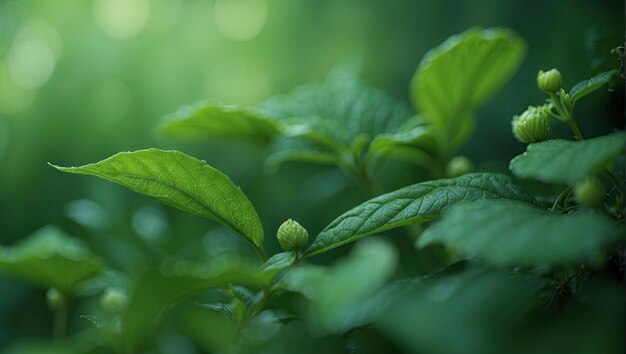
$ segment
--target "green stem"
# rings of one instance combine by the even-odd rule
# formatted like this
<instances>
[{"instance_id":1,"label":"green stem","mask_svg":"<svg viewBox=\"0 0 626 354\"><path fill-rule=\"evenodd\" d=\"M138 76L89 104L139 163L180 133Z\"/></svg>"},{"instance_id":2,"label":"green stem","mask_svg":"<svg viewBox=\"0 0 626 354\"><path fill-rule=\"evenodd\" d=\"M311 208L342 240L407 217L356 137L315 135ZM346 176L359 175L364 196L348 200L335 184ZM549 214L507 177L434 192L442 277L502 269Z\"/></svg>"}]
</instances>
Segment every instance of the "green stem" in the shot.
<instances>
[{"instance_id":1,"label":"green stem","mask_svg":"<svg viewBox=\"0 0 626 354\"><path fill-rule=\"evenodd\" d=\"M54 314L53 335L55 339L61 340L65 338L67 330L67 326L69 311L69 299L55 310Z\"/></svg>"},{"instance_id":2,"label":"green stem","mask_svg":"<svg viewBox=\"0 0 626 354\"><path fill-rule=\"evenodd\" d=\"M561 101L555 93L550 93L549 95L552 104L559 114L563 119L563 120L574 134L576 140L583 140L583 137L579 128L573 116L573 112L570 108L561 106Z\"/></svg>"},{"instance_id":3,"label":"green stem","mask_svg":"<svg viewBox=\"0 0 626 354\"><path fill-rule=\"evenodd\" d=\"M621 181L619 181L615 175L607 168L604 168L603 172L614 182L615 186L619 189L621 193L624 193L624 188L622 185Z\"/></svg>"},{"instance_id":4,"label":"green stem","mask_svg":"<svg viewBox=\"0 0 626 354\"><path fill-rule=\"evenodd\" d=\"M583 137L580 130L577 125L577 124L573 118L574 117L568 117L568 120L567 118L566 123L572 131L574 133L576 140L583 140Z\"/></svg>"},{"instance_id":5,"label":"green stem","mask_svg":"<svg viewBox=\"0 0 626 354\"><path fill-rule=\"evenodd\" d=\"M564 198L569 198L569 196L573 190L573 188L572 186L568 186L559 194L553 204L553 205L550 210L553 211L555 211L557 207L561 202Z\"/></svg>"}]
</instances>

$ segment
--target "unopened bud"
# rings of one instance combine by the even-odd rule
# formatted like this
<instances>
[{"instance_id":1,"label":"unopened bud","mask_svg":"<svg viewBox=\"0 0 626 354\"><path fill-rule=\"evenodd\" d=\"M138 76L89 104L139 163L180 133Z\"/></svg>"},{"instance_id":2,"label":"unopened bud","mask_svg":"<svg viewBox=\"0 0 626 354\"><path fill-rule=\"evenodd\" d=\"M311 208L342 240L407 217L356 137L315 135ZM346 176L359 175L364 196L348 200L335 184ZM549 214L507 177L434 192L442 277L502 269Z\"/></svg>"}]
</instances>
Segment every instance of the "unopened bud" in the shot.
<instances>
[{"instance_id":1,"label":"unopened bud","mask_svg":"<svg viewBox=\"0 0 626 354\"><path fill-rule=\"evenodd\" d=\"M284 251L289 251L298 250L308 243L308 231L297 222L290 219L287 219L279 228L277 232L277 237L280 244Z\"/></svg>"},{"instance_id":2,"label":"unopened bud","mask_svg":"<svg viewBox=\"0 0 626 354\"><path fill-rule=\"evenodd\" d=\"M549 118L543 107L534 107L530 106L521 116L514 116L512 122L512 130L514 135L520 142L528 144L533 143L540 142L548 139L550 134L549 123Z\"/></svg>"},{"instance_id":3,"label":"unopened bud","mask_svg":"<svg viewBox=\"0 0 626 354\"><path fill-rule=\"evenodd\" d=\"M561 87L561 76L560 72L556 69L552 69L545 72L540 70L537 76L537 84L540 89L548 93L553 93L558 91Z\"/></svg>"}]
</instances>

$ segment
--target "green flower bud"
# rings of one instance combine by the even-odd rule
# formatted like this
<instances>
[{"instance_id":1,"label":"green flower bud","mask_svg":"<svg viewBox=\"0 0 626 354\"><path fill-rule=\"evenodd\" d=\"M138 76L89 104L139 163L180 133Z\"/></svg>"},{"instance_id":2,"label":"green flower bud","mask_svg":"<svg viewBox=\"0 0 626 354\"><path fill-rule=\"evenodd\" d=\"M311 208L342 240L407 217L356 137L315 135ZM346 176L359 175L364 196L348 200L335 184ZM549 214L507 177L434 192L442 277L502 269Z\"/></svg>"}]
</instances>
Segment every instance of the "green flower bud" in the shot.
<instances>
[{"instance_id":1,"label":"green flower bud","mask_svg":"<svg viewBox=\"0 0 626 354\"><path fill-rule=\"evenodd\" d=\"M470 173L474 170L474 166L471 160L464 156L460 155L453 158L449 161L446 167L446 175L451 178L458 177L465 174Z\"/></svg>"},{"instance_id":2,"label":"green flower bud","mask_svg":"<svg viewBox=\"0 0 626 354\"><path fill-rule=\"evenodd\" d=\"M66 304L66 300L65 295L55 288L51 288L47 291L46 296L48 305L51 309L56 310L61 308L65 306Z\"/></svg>"},{"instance_id":3,"label":"green flower bud","mask_svg":"<svg viewBox=\"0 0 626 354\"><path fill-rule=\"evenodd\" d=\"M127 305L128 299L125 293L119 289L113 288L107 288L101 298L100 302L104 309L112 313L121 313L125 311Z\"/></svg>"},{"instance_id":4,"label":"green flower bud","mask_svg":"<svg viewBox=\"0 0 626 354\"><path fill-rule=\"evenodd\" d=\"M277 237L280 244L284 251L288 251L297 250L307 244L308 240L308 231L297 222L290 219L287 219L279 228L277 232Z\"/></svg>"},{"instance_id":5,"label":"green flower bud","mask_svg":"<svg viewBox=\"0 0 626 354\"><path fill-rule=\"evenodd\" d=\"M537 78L537 84L540 89L545 92L549 93L553 93L558 91L561 87L561 76L560 72L556 69L552 69L546 72L539 71Z\"/></svg>"},{"instance_id":6,"label":"green flower bud","mask_svg":"<svg viewBox=\"0 0 626 354\"><path fill-rule=\"evenodd\" d=\"M534 107L530 106L521 116L514 116L512 122L512 130L514 135L520 142L528 144L543 141L548 139L550 134L549 123L549 118L543 107Z\"/></svg>"},{"instance_id":7,"label":"green flower bud","mask_svg":"<svg viewBox=\"0 0 626 354\"><path fill-rule=\"evenodd\" d=\"M582 206L591 208L596 207L601 203L603 199L605 194L605 190L601 183L599 182L597 178L588 177L583 180L575 184L574 195L578 203Z\"/></svg>"}]
</instances>

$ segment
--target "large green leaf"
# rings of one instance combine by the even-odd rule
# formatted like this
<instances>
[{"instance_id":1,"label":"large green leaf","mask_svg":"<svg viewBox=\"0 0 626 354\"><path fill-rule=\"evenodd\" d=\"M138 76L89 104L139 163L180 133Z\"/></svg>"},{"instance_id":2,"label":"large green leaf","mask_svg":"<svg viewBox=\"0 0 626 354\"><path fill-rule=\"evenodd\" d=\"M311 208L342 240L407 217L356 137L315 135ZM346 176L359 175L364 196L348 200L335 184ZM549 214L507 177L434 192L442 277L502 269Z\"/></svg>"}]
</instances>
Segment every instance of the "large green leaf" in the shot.
<instances>
[{"instance_id":1,"label":"large green leaf","mask_svg":"<svg viewBox=\"0 0 626 354\"><path fill-rule=\"evenodd\" d=\"M390 244L381 239L371 239L358 244L349 256L329 268L314 266L306 266L293 269L285 278L285 282L288 288L293 291L301 292L311 300L311 315L323 331L342 332L354 327L368 323L370 311L366 311L368 299L380 288L393 273L397 262L396 250Z\"/></svg>"},{"instance_id":2,"label":"large green leaf","mask_svg":"<svg viewBox=\"0 0 626 354\"><path fill-rule=\"evenodd\" d=\"M571 98L572 102L576 102L581 98L597 90L603 86L611 82L614 78L618 76L618 70L611 70L599 74L592 78L587 80L582 81L572 87L569 93Z\"/></svg>"},{"instance_id":3,"label":"large green leaf","mask_svg":"<svg viewBox=\"0 0 626 354\"><path fill-rule=\"evenodd\" d=\"M190 106L184 106L175 113L165 117L163 122L159 128L162 133L184 139L205 139L218 138L231 139L236 138L254 140L264 143L268 141L278 133L278 129L276 121L260 114L249 108L222 104L215 102L203 101Z\"/></svg>"},{"instance_id":4,"label":"large green leaf","mask_svg":"<svg viewBox=\"0 0 626 354\"><path fill-rule=\"evenodd\" d=\"M547 182L575 182L592 173L596 172L617 155L624 153L624 145L626 136L622 132L614 134L580 141L561 140L557 139L528 145L526 152L514 158L510 164L510 169L516 176L524 178L532 178Z\"/></svg>"},{"instance_id":5,"label":"large green leaf","mask_svg":"<svg viewBox=\"0 0 626 354\"><path fill-rule=\"evenodd\" d=\"M11 247L0 247L0 270L13 276L47 288L56 288L66 294L71 294L79 283L100 273L104 265L100 258L91 253L87 246L78 239L73 238L55 227L49 226L39 230Z\"/></svg>"},{"instance_id":6,"label":"large green leaf","mask_svg":"<svg viewBox=\"0 0 626 354\"><path fill-rule=\"evenodd\" d=\"M481 173L474 173L451 179L445 179L419 183L372 199L356 207L337 218L319 234L306 253L309 256L321 253L366 236L382 232L389 229L410 224L428 222L440 215L446 208L456 203L480 199L508 199L533 202L532 198L525 193L506 176L497 174Z\"/></svg>"},{"instance_id":7,"label":"large green leaf","mask_svg":"<svg viewBox=\"0 0 626 354\"><path fill-rule=\"evenodd\" d=\"M166 151L155 149L149 149L132 152L123 152L97 163L76 167L54 167L65 172L96 176L124 186L134 191L154 198L167 205L204 217L215 220L234 229L252 243L256 248L260 250L263 237L262 225L253 206L241 190L225 175L204 162L177 151Z\"/></svg>"},{"instance_id":8,"label":"large green leaf","mask_svg":"<svg viewBox=\"0 0 626 354\"><path fill-rule=\"evenodd\" d=\"M497 272L480 269L472 269L457 274L405 284L401 294L396 293L392 302L381 314L373 326L380 330L394 343L409 353L483 354L511 353L511 342L517 335L517 325L535 311L540 304L537 294L547 281L529 277L514 277L504 272Z\"/></svg>"},{"instance_id":9,"label":"large green leaf","mask_svg":"<svg viewBox=\"0 0 626 354\"><path fill-rule=\"evenodd\" d=\"M129 299L127 310L122 316L123 320L124 336L130 348L136 351L141 343L149 336L169 306L195 293L217 287L224 284L233 283L259 287L269 285L271 275L263 272L257 267L241 263L238 259L216 259L211 262L204 264L177 258L167 260L160 269L149 270L137 281Z\"/></svg>"},{"instance_id":10,"label":"large green leaf","mask_svg":"<svg viewBox=\"0 0 626 354\"><path fill-rule=\"evenodd\" d=\"M447 142L455 147L464 143L473 130L475 111L488 101L510 78L520 65L526 50L524 42L512 31L505 29L483 29L474 28L452 37L439 46L428 52L420 64L412 80L411 91L413 102L420 113L424 113L431 124L443 132Z\"/></svg>"},{"instance_id":11,"label":"large green leaf","mask_svg":"<svg viewBox=\"0 0 626 354\"><path fill-rule=\"evenodd\" d=\"M291 118L300 118L298 124L302 124L305 120L311 128L330 136L335 140L349 146L352 139L361 133L373 137L381 133L392 132L403 124L412 115L409 106L380 90L370 87L360 82L355 73L345 74L336 70L330 74L324 82L305 85L295 88L290 94L275 96L260 104L260 109L264 114L282 119Z\"/></svg>"},{"instance_id":12,"label":"large green leaf","mask_svg":"<svg viewBox=\"0 0 626 354\"><path fill-rule=\"evenodd\" d=\"M466 256L481 258L493 264L504 266L515 265L540 266L547 265L573 265L583 262L597 262L601 260L603 247L619 239L619 232L609 219L603 215L583 212L567 215L545 211L528 204L506 200L481 200L471 203L459 205L452 208L437 222L426 230L418 241L418 245L422 247L434 243L440 243L457 250Z\"/></svg>"}]
</instances>

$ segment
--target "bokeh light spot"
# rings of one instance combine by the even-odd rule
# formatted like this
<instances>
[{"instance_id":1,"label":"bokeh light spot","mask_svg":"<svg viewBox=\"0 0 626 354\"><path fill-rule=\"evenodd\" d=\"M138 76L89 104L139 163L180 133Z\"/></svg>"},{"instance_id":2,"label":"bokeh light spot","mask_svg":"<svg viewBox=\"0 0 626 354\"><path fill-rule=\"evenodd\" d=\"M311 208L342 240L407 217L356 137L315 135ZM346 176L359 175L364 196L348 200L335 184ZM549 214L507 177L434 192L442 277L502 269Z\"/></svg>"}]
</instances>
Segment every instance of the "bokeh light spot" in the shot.
<instances>
[{"instance_id":1,"label":"bokeh light spot","mask_svg":"<svg viewBox=\"0 0 626 354\"><path fill-rule=\"evenodd\" d=\"M266 0L215 0L215 19L218 30L224 36L229 39L237 41L245 41L254 38L263 28L267 19L267 4Z\"/></svg>"},{"instance_id":2,"label":"bokeh light spot","mask_svg":"<svg viewBox=\"0 0 626 354\"><path fill-rule=\"evenodd\" d=\"M147 22L150 11L149 0L96 0L94 4L94 14L97 22L102 30L111 37L118 39L125 39L134 36L143 30Z\"/></svg>"}]
</instances>

